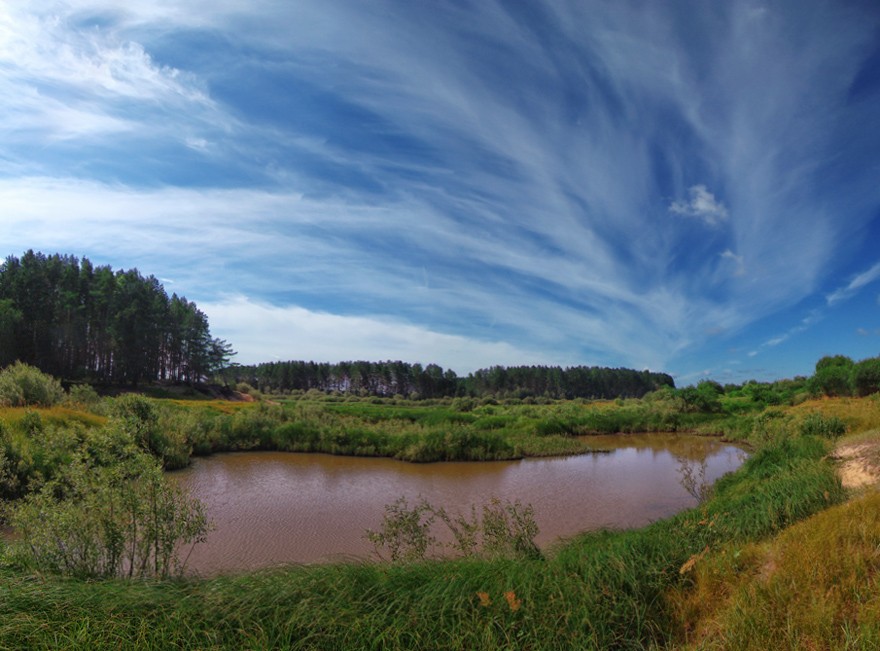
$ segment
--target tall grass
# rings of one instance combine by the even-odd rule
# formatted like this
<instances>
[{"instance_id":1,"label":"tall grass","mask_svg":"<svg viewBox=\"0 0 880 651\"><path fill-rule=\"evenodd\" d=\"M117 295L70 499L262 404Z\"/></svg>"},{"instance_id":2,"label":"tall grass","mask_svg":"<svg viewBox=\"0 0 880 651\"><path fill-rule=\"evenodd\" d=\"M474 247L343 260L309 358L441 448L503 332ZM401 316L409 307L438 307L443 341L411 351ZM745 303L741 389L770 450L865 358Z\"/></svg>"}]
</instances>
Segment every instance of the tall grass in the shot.
<instances>
[{"instance_id":1,"label":"tall grass","mask_svg":"<svg viewBox=\"0 0 880 651\"><path fill-rule=\"evenodd\" d=\"M682 627L677 642L699 649L880 649L880 554L880 493L872 492L845 504L832 508L788 529L771 542L727 547L696 569L693 589L676 593Z\"/></svg>"}]
</instances>

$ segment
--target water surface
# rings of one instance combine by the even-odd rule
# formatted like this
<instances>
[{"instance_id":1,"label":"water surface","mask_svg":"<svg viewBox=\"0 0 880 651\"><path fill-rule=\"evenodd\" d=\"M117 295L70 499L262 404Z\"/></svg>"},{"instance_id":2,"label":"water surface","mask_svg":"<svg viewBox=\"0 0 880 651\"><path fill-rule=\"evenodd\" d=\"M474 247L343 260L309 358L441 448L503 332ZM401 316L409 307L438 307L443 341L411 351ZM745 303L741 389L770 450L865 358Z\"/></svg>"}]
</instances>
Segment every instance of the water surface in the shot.
<instances>
[{"instance_id":1,"label":"water surface","mask_svg":"<svg viewBox=\"0 0 880 651\"><path fill-rule=\"evenodd\" d=\"M196 459L189 468L171 474L205 504L216 527L206 543L196 546L188 562L188 571L204 574L252 569L284 563L312 563L371 557L372 547L364 538L365 530L380 528L385 506L404 495L412 504L421 495L434 505L469 514L472 503L479 507L493 497L532 504L540 531L537 541L542 547L585 530L641 526L697 504L696 497L681 484L684 474L711 482L742 464L742 450L717 440L691 436L656 434L587 437L590 443L608 453L503 462L457 462L414 464L387 459L276 452L231 453Z\"/></svg>"}]
</instances>

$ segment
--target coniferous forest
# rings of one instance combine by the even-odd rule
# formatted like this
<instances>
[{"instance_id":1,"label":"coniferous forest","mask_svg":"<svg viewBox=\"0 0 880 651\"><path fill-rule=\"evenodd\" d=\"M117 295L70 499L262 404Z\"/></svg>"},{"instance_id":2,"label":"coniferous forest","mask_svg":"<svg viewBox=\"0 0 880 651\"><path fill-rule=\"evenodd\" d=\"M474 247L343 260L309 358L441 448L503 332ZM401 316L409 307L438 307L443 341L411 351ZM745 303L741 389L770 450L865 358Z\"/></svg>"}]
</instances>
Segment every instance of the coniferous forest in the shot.
<instances>
[{"instance_id":1,"label":"coniferous forest","mask_svg":"<svg viewBox=\"0 0 880 651\"><path fill-rule=\"evenodd\" d=\"M665 386L674 387L674 381L669 374L628 369L578 366L566 368L555 366L496 366L478 370L462 378L450 369L446 370L435 364L422 365L395 361L380 362L352 361L333 364L302 361L287 361L235 367L234 372L235 381L243 381L267 392L318 390L322 391L384 396L400 395L415 398L437 398L461 396L510 398L543 397L558 399L589 398L600 399L637 398Z\"/></svg>"},{"instance_id":2,"label":"coniferous forest","mask_svg":"<svg viewBox=\"0 0 880 651\"><path fill-rule=\"evenodd\" d=\"M132 385L150 381L197 382L226 365L233 352L228 342L211 337L207 317L193 302L173 294L169 297L155 276L144 277L135 269L114 271L110 266L95 266L86 258L55 254L47 255L29 250L20 258L9 256L0 267L0 367L17 360L37 367L46 372L66 380L80 380L103 384Z\"/></svg>"}]
</instances>

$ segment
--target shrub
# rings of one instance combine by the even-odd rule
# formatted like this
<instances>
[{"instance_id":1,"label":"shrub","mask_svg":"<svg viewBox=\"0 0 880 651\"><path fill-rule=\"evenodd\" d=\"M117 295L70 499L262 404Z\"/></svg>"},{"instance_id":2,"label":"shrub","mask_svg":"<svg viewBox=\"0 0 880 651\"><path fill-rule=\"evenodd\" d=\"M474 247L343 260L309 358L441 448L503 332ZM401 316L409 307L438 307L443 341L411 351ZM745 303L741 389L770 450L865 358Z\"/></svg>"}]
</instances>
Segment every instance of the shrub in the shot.
<instances>
[{"instance_id":1,"label":"shrub","mask_svg":"<svg viewBox=\"0 0 880 651\"><path fill-rule=\"evenodd\" d=\"M814 376L810 379L810 385L813 392L817 394L831 396L847 396L852 395L852 375L854 364L851 358L841 355L823 357L816 364Z\"/></svg>"},{"instance_id":2,"label":"shrub","mask_svg":"<svg viewBox=\"0 0 880 651\"><path fill-rule=\"evenodd\" d=\"M482 517L477 516L476 508L472 506L469 518L460 514L452 516L445 509L436 507L422 497L411 507L404 496L386 506L382 527L379 531L368 530L365 536L374 546L377 555L382 558L386 549L391 561L408 562L424 560L430 550L446 547L461 556L524 559L539 559L543 557L534 539L539 531L532 506L493 498L481 507ZM438 521L444 525L453 538L452 542L443 545L433 531L434 524Z\"/></svg>"},{"instance_id":3,"label":"shrub","mask_svg":"<svg viewBox=\"0 0 880 651\"><path fill-rule=\"evenodd\" d=\"M141 454L113 467L94 467L80 459L68 466L62 478L48 483L38 492L32 493L10 507L10 521L23 539L14 547L18 561L39 570L79 577L166 577L181 575L187 558L180 555L182 547L203 541L209 528L203 507L198 501L190 499L181 489L167 480L160 466L153 460Z\"/></svg>"},{"instance_id":4,"label":"shrub","mask_svg":"<svg viewBox=\"0 0 880 651\"><path fill-rule=\"evenodd\" d=\"M100 402L101 398L92 386L88 384L75 384L70 387L68 394L67 401L73 405L82 406L93 406Z\"/></svg>"},{"instance_id":5,"label":"shrub","mask_svg":"<svg viewBox=\"0 0 880 651\"><path fill-rule=\"evenodd\" d=\"M846 433L846 424L838 416L829 416L827 417L817 413L811 413L805 417L800 426L800 431L802 435L809 436L817 436L831 439L835 439Z\"/></svg>"},{"instance_id":6,"label":"shrub","mask_svg":"<svg viewBox=\"0 0 880 651\"><path fill-rule=\"evenodd\" d=\"M0 405L16 407L33 405L38 406L52 406L60 402L64 394L60 383L54 378L29 365L17 362L0 371Z\"/></svg>"},{"instance_id":7,"label":"shrub","mask_svg":"<svg viewBox=\"0 0 880 651\"><path fill-rule=\"evenodd\" d=\"M137 394L125 394L114 399L110 408L111 415L120 422L124 429L132 436L133 440L145 450L153 450L155 440L158 435L158 413L153 402L144 396Z\"/></svg>"},{"instance_id":8,"label":"shrub","mask_svg":"<svg viewBox=\"0 0 880 651\"><path fill-rule=\"evenodd\" d=\"M160 427L160 414L154 401L139 394L125 394L114 399L110 408L110 413L138 446L161 460L166 468L171 469L184 467L188 464L191 451L191 447L184 432L177 427Z\"/></svg>"}]
</instances>

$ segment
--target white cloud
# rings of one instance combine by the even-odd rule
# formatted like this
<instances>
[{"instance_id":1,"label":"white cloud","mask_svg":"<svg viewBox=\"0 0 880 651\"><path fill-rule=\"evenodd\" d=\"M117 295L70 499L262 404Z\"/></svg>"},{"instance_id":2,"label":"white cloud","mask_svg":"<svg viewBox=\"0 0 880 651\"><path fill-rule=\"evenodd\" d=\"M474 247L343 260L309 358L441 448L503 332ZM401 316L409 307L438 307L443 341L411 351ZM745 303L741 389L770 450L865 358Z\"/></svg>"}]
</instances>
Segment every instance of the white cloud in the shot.
<instances>
[{"instance_id":1,"label":"white cloud","mask_svg":"<svg viewBox=\"0 0 880 651\"><path fill-rule=\"evenodd\" d=\"M5 116L0 131L9 134L7 140L17 141L26 136L32 142L111 136L123 131L131 133L150 122L152 138L174 127L175 123L201 120L224 121L204 89L204 84L196 75L170 66L157 64L144 45L121 34L113 27L76 26L79 11L114 11L109 7L57 3L39 8L29 3L6 3L0 7L0 112ZM172 120L156 118L170 111L177 113Z\"/></svg>"},{"instance_id":2,"label":"white cloud","mask_svg":"<svg viewBox=\"0 0 880 651\"><path fill-rule=\"evenodd\" d=\"M470 338L445 334L380 316L348 316L312 311L296 306L279 307L253 301L243 296L233 296L218 302L199 303L199 307L208 315L213 334L233 342L235 347L248 352L234 361L245 364L276 360L308 360L334 362L353 360L401 360L409 362L436 363L462 374L497 364L506 365L548 364L546 353L523 350L502 341L481 341Z\"/></svg>"},{"instance_id":3,"label":"white cloud","mask_svg":"<svg viewBox=\"0 0 880 651\"><path fill-rule=\"evenodd\" d=\"M726 208L721 202L717 201L714 195L703 185L696 185L689 188L689 201L679 200L675 201L669 206L669 210L673 213L700 219L710 226L715 226L727 220L728 212Z\"/></svg>"},{"instance_id":4,"label":"white cloud","mask_svg":"<svg viewBox=\"0 0 880 651\"><path fill-rule=\"evenodd\" d=\"M870 268L854 277L848 284L838 289L826 296L827 305L832 306L850 298L856 294L860 289L880 278L880 261Z\"/></svg>"}]
</instances>

